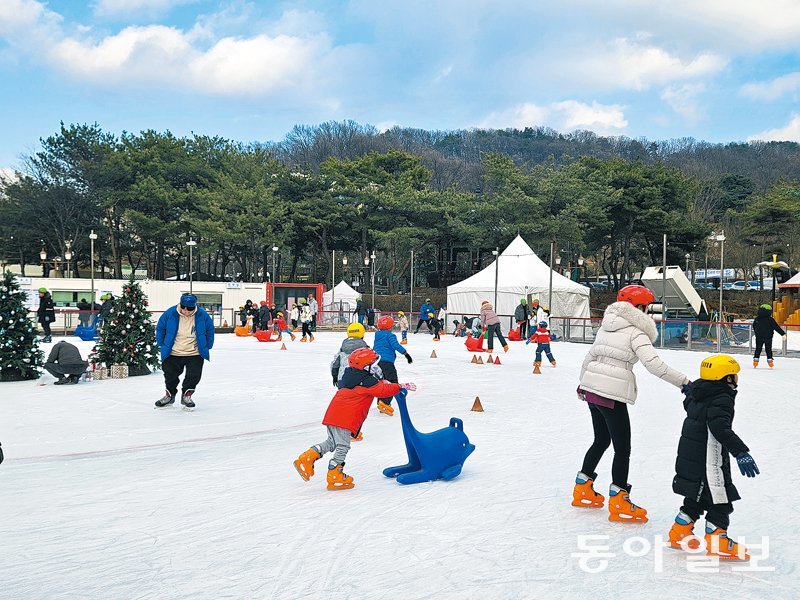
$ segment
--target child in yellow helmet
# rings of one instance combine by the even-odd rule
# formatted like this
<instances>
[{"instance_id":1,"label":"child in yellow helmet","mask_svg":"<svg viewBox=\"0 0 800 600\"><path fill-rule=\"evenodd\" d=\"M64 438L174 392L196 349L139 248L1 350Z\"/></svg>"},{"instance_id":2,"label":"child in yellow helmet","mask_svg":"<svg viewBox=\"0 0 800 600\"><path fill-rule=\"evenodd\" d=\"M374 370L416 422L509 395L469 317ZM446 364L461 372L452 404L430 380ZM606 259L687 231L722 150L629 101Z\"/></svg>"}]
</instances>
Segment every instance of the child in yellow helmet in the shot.
<instances>
[{"instance_id":1,"label":"child in yellow helmet","mask_svg":"<svg viewBox=\"0 0 800 600\"><path fill-rule=\"evenodd\" d=\"M731 477L730 455L735 457L743 476L754 477L760 472L745 443L732 430L740 366L733 357L725 355L716 355L702 359L700 370L700 378L682 388L686 396L684 403L687 415L683 425L679 443L673 491L684 497L684 502L669 533L670 545L675 548L696 549L700 547L700 539L694 536L694 524L704 512L706 517L705 540L707 554L730 560L745 560L749 558L744 547L728 538L729 515L733 512L732 502L740 499Z\"/></svg>"}]
</instances>

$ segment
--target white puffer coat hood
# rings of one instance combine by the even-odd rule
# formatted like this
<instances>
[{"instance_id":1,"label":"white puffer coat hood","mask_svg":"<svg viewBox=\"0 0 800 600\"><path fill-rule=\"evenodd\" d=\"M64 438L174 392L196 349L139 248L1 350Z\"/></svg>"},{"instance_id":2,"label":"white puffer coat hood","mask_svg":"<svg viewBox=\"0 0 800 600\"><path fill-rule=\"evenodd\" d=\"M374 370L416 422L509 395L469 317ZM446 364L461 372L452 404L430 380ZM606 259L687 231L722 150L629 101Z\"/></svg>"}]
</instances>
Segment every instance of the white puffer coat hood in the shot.
<instances>
[{"instance_id":1,"label":"white puffer coat hood","mask_svg":"<svg viewBox=\"0 0 800 600\"><path fill-rule=\"evenodd\" d=\"M637 395L636 379L632 371L634 365L640 360L650 373L677 387L689 382L688 378L682 373L671 368L663 362L657 354L652 344L657 338L656 323L650 318L628 302L615 302L607 308L594 342L582 365L580 388L603 397L628 403L634 405Z\"/></svg>"}]
</instances>

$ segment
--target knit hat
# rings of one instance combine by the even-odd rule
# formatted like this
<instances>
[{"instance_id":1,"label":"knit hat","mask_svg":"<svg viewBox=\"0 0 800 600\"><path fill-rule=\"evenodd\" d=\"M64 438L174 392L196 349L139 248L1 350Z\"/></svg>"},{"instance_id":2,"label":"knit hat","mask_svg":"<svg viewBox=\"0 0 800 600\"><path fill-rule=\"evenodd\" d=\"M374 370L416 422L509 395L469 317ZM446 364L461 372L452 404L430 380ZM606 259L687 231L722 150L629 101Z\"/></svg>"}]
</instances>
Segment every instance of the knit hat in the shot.
<instances>
[{"instance_id":1,"label":"knit hat","mask_svg":"<svg viewBox=\"0 0 800 600\"><path fill-rule=\"evenodd\" d=\"M49 291L46 288L42 287L41 286L38 290L38 293L46 293Z\"/></svg>"}]
</instances>

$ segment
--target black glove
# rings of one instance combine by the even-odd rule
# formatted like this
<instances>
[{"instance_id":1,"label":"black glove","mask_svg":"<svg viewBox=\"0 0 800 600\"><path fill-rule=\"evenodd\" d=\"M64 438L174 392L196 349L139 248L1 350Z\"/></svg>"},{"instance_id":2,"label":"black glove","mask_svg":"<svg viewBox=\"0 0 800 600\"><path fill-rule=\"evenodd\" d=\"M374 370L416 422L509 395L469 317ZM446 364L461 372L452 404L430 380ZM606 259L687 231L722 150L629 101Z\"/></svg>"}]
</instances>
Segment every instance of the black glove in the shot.
<instances>
[{"instance_id":1,"label":"black glove","mask_svg":"<svg viewBox=\"0 0 800 600\"><path fill-rule=\"evenodd\" d=\"M338 377L334 375L333 378L333 383L334 387L338 387Z\"/></svg>"},{"instance_id":2,"label":"black glove","mask_svg":"<svg viewBox=\"0 0 800 600\"><path fill-rule=\"evenodd\" d=\"M2 448L0 444L0 463L2 463L4 458Z\"/></svg>"},{"instance_id":3,"label":"black glove","mask_svg":"<svg viewBox=\"0 0 800 600\"><path fill-rule=\"evenodd\" d=\"M411 356L407 351L405 354L406 361L407 359L408 364L410 364L414 361L413 360Z\"/></svg>"},{"instance_id":4,"label":"black glove","mask_svg":"<svg viewBox=\"0 0 800 600\"><path fill-rule=\"evenodd\" d=\"M743 452L736 456L736 458L738 464L742 475L749 477L755 477L760 472L754 460L748 452Z\"/></svg>"},{"instance_id":5,"label":"black glove","mask_svg":"<svg viewBox=\"0 0 800 600\"><path fill-rule=\"evenodd\" d=\"M691 382L684 384L681 385L680 389L681 393L685 395L688 393Z\"/></svg>"}]
</instances>

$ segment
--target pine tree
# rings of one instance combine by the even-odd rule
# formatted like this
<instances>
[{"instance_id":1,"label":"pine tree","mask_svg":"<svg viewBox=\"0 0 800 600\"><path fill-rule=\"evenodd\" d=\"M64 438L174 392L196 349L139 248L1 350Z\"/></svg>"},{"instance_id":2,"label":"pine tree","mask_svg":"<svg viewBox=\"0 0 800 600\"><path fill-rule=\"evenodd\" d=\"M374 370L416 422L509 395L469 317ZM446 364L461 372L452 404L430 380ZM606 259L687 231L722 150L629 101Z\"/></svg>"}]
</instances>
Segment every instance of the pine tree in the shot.
<instances>
[{"instance_id":1,"label":"pine tree","mask_svg":"<svg viewBox=\"0 0 800 600\"><path fill-rule=\"evenodd\" d=\"M14 381L38 378L44 361L44 354L39 348L35 327L27 315L28 311L25 305L26 293L20 290L14 274L7 270L0 281L0 381Z\"/></svg>"},{"instance_id":2,"label":"pine tree","mask_svg":"<svg viewBox=\"0 0 800 600\"><path fill-rule=\"evenodd\" d=\"M115 300L110 314L105 319L100 337L95 349L95 355L91 362L109 367L114 364L127 364L133 375L149 372L148 367L158 368L160 364L159 355L159 348L155 340L155 328L147 308L148 301L139 284L132 277L124 287L122 295Z\"/></svg>"}]
</instances>

